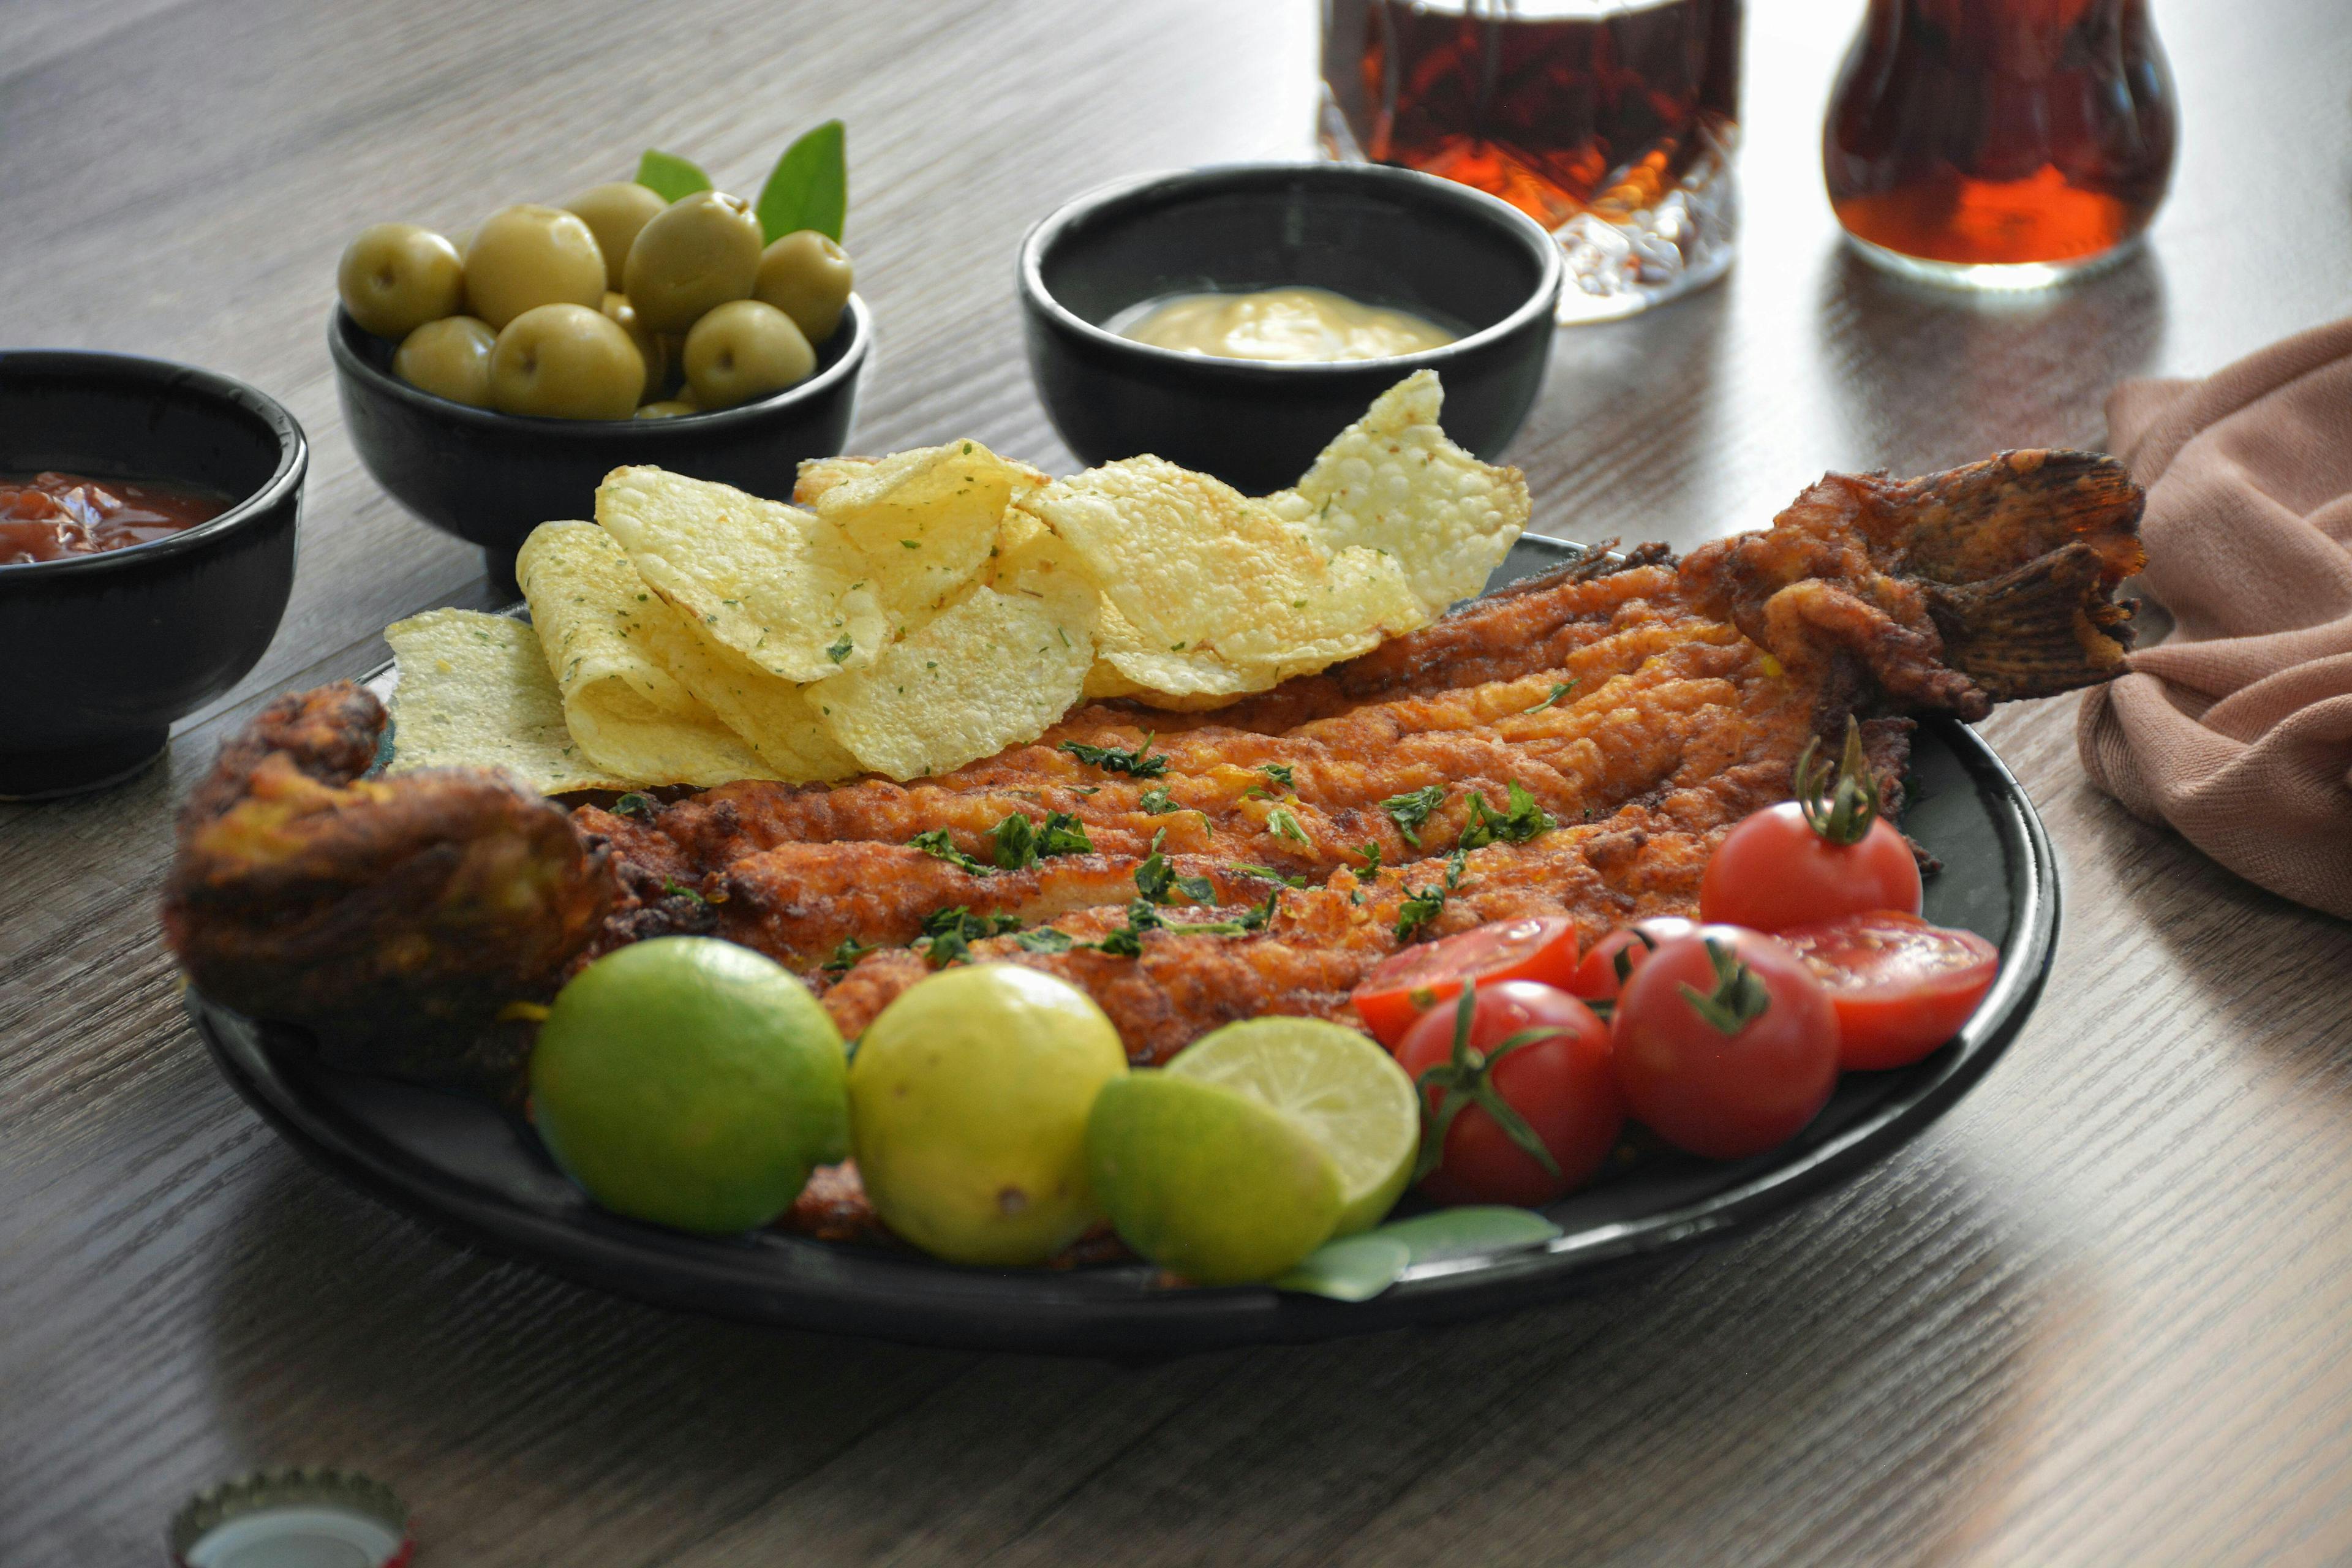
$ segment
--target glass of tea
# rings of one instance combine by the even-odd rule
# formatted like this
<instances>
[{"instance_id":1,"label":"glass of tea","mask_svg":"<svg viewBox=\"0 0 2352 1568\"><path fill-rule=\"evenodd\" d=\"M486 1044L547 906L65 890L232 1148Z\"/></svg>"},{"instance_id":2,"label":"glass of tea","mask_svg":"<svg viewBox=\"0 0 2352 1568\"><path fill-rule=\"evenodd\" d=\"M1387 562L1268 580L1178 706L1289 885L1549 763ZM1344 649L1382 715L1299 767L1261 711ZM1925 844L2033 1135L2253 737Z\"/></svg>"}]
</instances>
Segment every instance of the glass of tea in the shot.
<instances>
[{"instance_id":1,"label":"glass of tea","mask_svg":"<svg viewBox=\"0 0 2352 1568\"><path fill-rule=\"evenodd\" d=\"M1328 158L1399 164L1468 184L1513 203L1559 236L1569 267L1559 313L1563 321L1616 319L1684 294L1721 276L1732 261L1738 211L1734 168L1743 0L1324 0L1322 150Z\"/></svg>"},{"instance_id":2,"label":"glass of tea","mask_svg":"<svg viewBox=\"0 0 2352 1568\"><path fill-rule=\"evenodd\" d=\"M2040 287L2121 258L2138 240L2166 193L2174 160L2177 123L2173 86L2144 0L1871 0L1862 32L1844 60L1823 134L1824 172L1833 209L1857 251L1884 268L1932 281L1974 288Z\"/></svg>"}]
</instances>

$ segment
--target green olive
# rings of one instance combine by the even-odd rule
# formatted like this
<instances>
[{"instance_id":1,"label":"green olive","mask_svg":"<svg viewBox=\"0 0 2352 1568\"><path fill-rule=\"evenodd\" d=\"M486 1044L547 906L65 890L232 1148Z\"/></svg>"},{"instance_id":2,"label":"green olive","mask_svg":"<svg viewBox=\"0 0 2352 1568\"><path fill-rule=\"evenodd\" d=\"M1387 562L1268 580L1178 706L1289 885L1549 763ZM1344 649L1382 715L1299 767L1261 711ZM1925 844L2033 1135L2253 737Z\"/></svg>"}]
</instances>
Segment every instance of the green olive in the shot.
<instances>
[{"instance_id":1,"label":"green olive","mask_svg":"<svg viewBox=\"0 0 2352 1568\"><path fill-rule=\"evenodd\" d=\"M688 334L684 356L687 379L697 402L706 409L724 408L772 394L805 379L815 367L815 353L793 320L774 307L752 299L724 303L707 313Z\"/></svg>"},{"instance_id":2,"label":"green olive","mask_svg":"<svg viewBox=\"0 0 2352 1568\"><path fill-rule=\"evenodd\" d=\"M464 270L457 250L443 236L412 224L381 223L364 228L343 252L338 269L338 288L344 309L362 331L400 341L424 323L455 314L463 308Z\"/></svg>"},{"instance_id":3,"label":"green olive","mask_svg":"<svg viewBox=\"0 0 2352 1568\"><path fill-rule=\"evenodd\" d=\"M681 199L648 221L628 252L625 289L642 321L656 331L684 331L715 306L750 297L759 269L762 240L761 226L751 207L738 197L705 190Z\"/></svg>"},{"instance_id":4,"label":"green olive","mask_svg":"<svg viewBox=\"0 0 2352 1568\"><path fill-rule=\"evenodd\" d=\"M580 217L562 208L535 205L509 206L488 218L477 229L466 253L465 278L470 311L501 331L514 320L534 308L553 303L575 304L595 310L605 290L605 266L593 233Z\"/></svg>"},{"instance_id":5,"label":"green olive","mask_svg":"<svg viewBox=\"0 0 2352 1568\"><path fill-rule=\"evenodd\" d=\"M562 303L540 306L518 315L499 332L488 364L491 403L499 412L580 419L625 419L635 410L645 382L645 366L624 328L596 310L582 305Z\"/></svg>"},{"instance_id":6,"label":"green olive","mask_svg":"<svg viewBox=\"0 0 2352 1568\"><path fill-rule=\"evenodd\" d=\"M751 296L790 315L812 344L822 344L834 335L853 288L853 268L849 257L835 241L815 230L801 230L781 237L763 251Z\"/></svg>"},{"instance_id":7,"label":"green olive","mask_svg":"<svg viewBox=\"0 0 2352 1568\"><path fill-rule=\"evenodd\" d=\"M485 408L490 405L490 360L498 336L484 321L469 316L451 316L422 324L406 336L394 354L393 368L396 376L421 390L467 405Z\"/></svg>"},{"instance_id":8,"label":"green olive","mask_svg":"<svg viewBox=\"0 0 2352 1568\"><path fill-rule=\"evenodd\" d=\"M621 290L626 258L636 236L650 219L661 212L667 205L658 194L633 181L597 184L562 203L563 207L582 218L590 229L604 259L607 289Z\"/></svg>"},{"instance_id":9,"label":"green olive","mask_svg":"<svg viewBox=\"0 0 2352 1568\"><path fill-rule=\"evenodd\" d=\"M650 394L666 386L674 363L665 339L645 328L625 294L608 291L602 300L602 313L623 328L638 352L645 369L645 390Z\"/></svg>"},{"instance_id":10,"label":"green olive","mask_svg":"<svg viewBox=\"0 0 2352 1568\"><path fill-rule=\"evenodd\" d=\"M634 417L639 419L658 419L677 417L702 412L699 406L689 399L667 399L642 405L635 412Z\"/></svg>"}]
</instances>

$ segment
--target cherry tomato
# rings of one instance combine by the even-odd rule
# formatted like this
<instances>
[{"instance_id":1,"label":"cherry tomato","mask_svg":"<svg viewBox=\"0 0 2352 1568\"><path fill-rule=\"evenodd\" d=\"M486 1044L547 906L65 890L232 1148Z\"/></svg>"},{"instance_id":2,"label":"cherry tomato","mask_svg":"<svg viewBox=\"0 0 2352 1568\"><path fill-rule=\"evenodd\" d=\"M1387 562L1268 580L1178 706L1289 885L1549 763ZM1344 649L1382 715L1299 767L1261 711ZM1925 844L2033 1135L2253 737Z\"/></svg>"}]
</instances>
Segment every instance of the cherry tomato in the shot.
<instances>
[{"instance_id":1,"label":"cherry tomato","mask_svg":"<svg viewBox=\"0 0 2352 1568\"><path fill-rule=\"evenodd\" d=\"M1937 1049L1957 1034L1990 986L1999 970L1998 950L1973 932L1941 928L1898 911L1873 911L1794 927L1778 933L1827 991L1839 1020L1841 1066L1850 1069L1881 1069L1910 1065Z\"/></svg>"},{"instance_id":2,"label":"cherry tomato","mask_svg":"<svg viewBox=\"0 0 2352 1568\"><path fill-rule=\"evenodd\" d=\"M1661 916L1641 920L1605 934L1584 955L1566 988L1589 1004L1613 1004L1630 976L1663 942L1696 931L1696 922L1679 917Z\"/></svg>"},{"instance_id":3,"label":"cherry tomato","mask_svg":"<svg viewBox=\"0 0 2352 1568\"><path fill-rule=\"evenodd\" d=\"M1801 805L1792 800L1755 813L1737 825L1712 855L1703 874L1699 903L1703 921L1743 926L1768 932L1852 913L1890 909L1916 914L1922 904L1922 883L1914 855L1901 833L1882 819L1872 820L1859 842L1843 846L1827 839L1808 822Z\"/></svg>"},{"instance_id":4,"label":"cherry tomato","mask_svg":"<svg viewBox=\"0 0 2352 1568\"><path fill-rule=\"evenodd\" d=\"M1426 1125L1421 1190L1440 1203L1542 1204L1588 1181L1613 1150L1624 1121L1624 1101L1612 1066L1608 1030L1583 1003L1553 987L1522 980L1469 983L1466 1029L1462 1016L1465 995L1423 1013L1396 1047L1396 1058L1423 1089ZM1515 1130L1540 1144L1549 1161L1538 1159Z\"/></svg>"},{"instance_id":5,"label":"cherry tomato","mask_svg":"<svg viewBox=\"0 0 2352 1568\"><path fill-rule=\"evenodd\" d=\"M1708 925L1662 945L1634 974L1618 999L1613 1024L1613 1063L1631 1113L1675 1147L1704 1156L1729 1160L1764 1152L1792 1137L1817 1115L1833 1090L1839 1068L1838 1023L1829 994L1791 950L1771 937L1739 928Z\"/></svg>"},{"instance_id":6,"label":"cherry tomato","mask_svg":"<svg viewBox=\"0 0 2352 1568\"><path fill-rule=\"evenodd\" d=\"M1436 941L1405 948L1381 963L1352 993L1354 1008L1375 1037L1392 1049L1422 1013L1459 994L1465 981L1530 980L1564 988L1577 963L1575 929L1566 917L1544 916L1494 921Z\"/></svg>"}]
</instances>

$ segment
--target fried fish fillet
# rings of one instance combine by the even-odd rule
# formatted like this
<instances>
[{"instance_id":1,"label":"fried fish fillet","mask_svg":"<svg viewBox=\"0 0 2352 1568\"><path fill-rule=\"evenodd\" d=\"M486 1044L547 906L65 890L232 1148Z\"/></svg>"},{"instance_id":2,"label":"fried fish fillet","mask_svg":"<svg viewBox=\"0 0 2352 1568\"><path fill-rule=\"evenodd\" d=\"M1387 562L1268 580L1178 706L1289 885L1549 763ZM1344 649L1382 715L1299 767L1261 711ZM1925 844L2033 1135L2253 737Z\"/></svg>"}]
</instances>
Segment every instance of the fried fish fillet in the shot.
<instances>
[{"instance_id":1,"label":"fried fish fillet","mask_svg":"<svg viewBox=\"0 0 2352 1568\"><path fill-rule=\"evenodd\" d=\"M2065 690L2114 674L2128 633L2112 591L2138 563L2139 493L2111 458L2023 451L1920 479L1829 475L1764 531L1708 544L1677 564L1658 547L1584 560L1497 592L1357 659L1213 713L1174 715L1115 702L1080 708L1035 743L913 784L725 784L628 816L589 805L564 817L487 774L358 779L383 719L341 696L311 694L232 745L184 821L166 929L196 982L220 1002L337 1036L347 1057L419 1077L480 1072L463 1040L601 951L667 931L719 933L804 973L851 1035L945 953L940 924L971 934L969 956L1062 973L1105 1005L1138 1061L1160 1061L1224 1020L1271 1012L1342 1018L1352 984L1398 944L1514 913L1565 913L1587 941L1633 915L1689 911L1707 855L1732 822L1788 793L1791 763L1807 742L1863 717L1873 766L1889 784L1902 773L1911 714L1982 715L1992 701ZM1085 835L1083 847L1000 868L992 862L1006 817L1060 815ZM274 829L293 797L305 825L289 839ZM1137 902L1175 883L1191 907ZM481 916L505 900L520 912L510 930Z\"/></svg>"}]
</instances>

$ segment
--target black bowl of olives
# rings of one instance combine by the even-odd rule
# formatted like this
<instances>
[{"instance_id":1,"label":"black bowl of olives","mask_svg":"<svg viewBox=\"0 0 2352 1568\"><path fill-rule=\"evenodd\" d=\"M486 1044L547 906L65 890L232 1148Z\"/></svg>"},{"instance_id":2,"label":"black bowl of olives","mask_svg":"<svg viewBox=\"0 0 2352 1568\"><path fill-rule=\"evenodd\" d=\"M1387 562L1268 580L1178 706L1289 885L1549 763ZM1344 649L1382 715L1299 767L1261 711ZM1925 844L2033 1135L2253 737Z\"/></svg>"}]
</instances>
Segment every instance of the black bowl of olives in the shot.
<instances>
[{"instance_id":1,"label":"black bowl of olives","mask_svg":"<svg viewBox=\"0 0 2352 1568\"><path fill-rule=\"evenodd\" d=\"M1028 358L1042 402L1068 447L1089 465L1150 452L1259 494L1296 482L1328 442L1391 386L1423 367L1442 376L1447 435L1483 459L1495 459L1517 432L1545 381L1564 268L1557 241L1515 207L1471 187L1397 167L1333 163L1222 165L1133 178L1080 195L1041 221L1025 238L1017 266ZM1163 335L1163 327L1190 322L1182 335Z\"/></svg>"},{"instance_id":2,"label":"black bowl of olives","mask_svg":"<svg viewBox=\"0 0 2352 1568\"><path fill-rule=\"evenodd\" d=\"M383 487L430 525L481 546L492 583L511 588L516 554L530 531L546 521L592 517L596 486L616 466L653 465L775 498L791 494L801 461L842 451L873 335L870 313L853 290L850 260L828 234L804 228L770 237L751 203L707 188L670 197L633 181L596 186L560 206L522 205L495 213L458 246L412 224L375 224L344 252L329 341L347 427L364 463Z\"/></svg>"}]
</instances>

